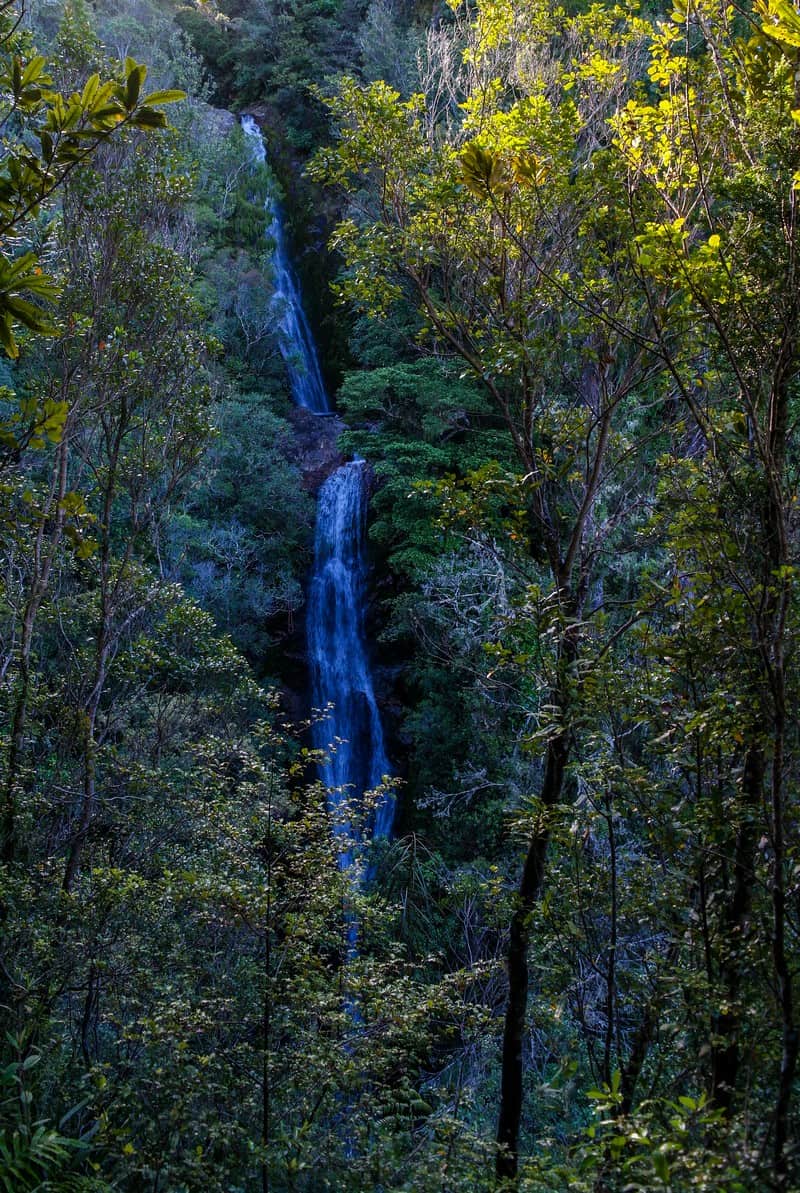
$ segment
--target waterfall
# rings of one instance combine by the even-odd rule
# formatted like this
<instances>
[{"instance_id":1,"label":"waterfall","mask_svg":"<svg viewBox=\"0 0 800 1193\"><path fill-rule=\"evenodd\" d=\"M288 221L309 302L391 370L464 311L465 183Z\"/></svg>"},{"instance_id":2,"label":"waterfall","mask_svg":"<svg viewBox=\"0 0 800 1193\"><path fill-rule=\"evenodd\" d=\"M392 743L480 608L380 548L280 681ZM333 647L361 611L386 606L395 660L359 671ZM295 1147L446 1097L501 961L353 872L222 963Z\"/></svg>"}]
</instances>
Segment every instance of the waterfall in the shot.
<instances>
[{"instance_id":1,"label":"waterfall","mask_svg":"<svg viewBox=\"0 0 800 1193\"><path fill-rule=\"evenodd\" d=\"M323 710L330 701L333 707L331 715L313 727L313 745L324 750L333 741L334 748L322 770L334 817L336 832L357 837L346 815L346 803L377 787L389 772L380 717L374 694L366 650L363 616L366 571L364 555L368 488L365 461L355 460L341 467L327 479L319 493L313 573L308 602L308 635L313 705ZM392 829L393 797L381 796L373 816L372 839L387 836ZM342 865L353 862L349 851L342 850Z\"/></svg>"},{"instance_id":2,"label":"waterfall","mask_svg":"<svg viewBox=\"0 0 800 1193\"><path fill-rule=\"evenodd\" d=\"M272 308L276 321L278 345L286 366L293 399L297 405L316 413L328 413L330 407L322 378L316 346L303 307L298 283L287 254L280 210L274 198L268 198L265 209L270 219L268 234L274 245L272 256L275 289ZM260 164L266 163L266 149L258 126L252 116L244 115L241 122L254 161Z\"/></svg>"},{"instance_id":3,"label":"waterfall","mask_svg":"<svg viewBox=\"0 0 800 1193\"><path fill-rule=\"evenodd\" d=\"M369 492L367 463L356 459L340 467L323 484L318 499L313 568L307 607L307 633L313 707L331 712L313 725L312 736L314 747L324 751L328 760L319 768L325 785L336 834L356 842L362 834L348 819L348 806L357 807L365 792L375 790L389 771L382 726L372 684L364 626L364 603L366 592L366 520ZM272 262L276 281L275 311L280 349L285 363L294 402L319 415L330 412L313 337L304 313L298 285L286 253L279 208L270 198L265 206L270 219L269 234L274 246ZM385 838L391 833L395 801L392 792L382 793L370 819L371 839ZM242 126L251 148L253 160L263 163L267 158L260 130L251 116L243 116ZM339 864L347 870L353 863L352 849L342 848Z\"/></svg>"}]
</instances>

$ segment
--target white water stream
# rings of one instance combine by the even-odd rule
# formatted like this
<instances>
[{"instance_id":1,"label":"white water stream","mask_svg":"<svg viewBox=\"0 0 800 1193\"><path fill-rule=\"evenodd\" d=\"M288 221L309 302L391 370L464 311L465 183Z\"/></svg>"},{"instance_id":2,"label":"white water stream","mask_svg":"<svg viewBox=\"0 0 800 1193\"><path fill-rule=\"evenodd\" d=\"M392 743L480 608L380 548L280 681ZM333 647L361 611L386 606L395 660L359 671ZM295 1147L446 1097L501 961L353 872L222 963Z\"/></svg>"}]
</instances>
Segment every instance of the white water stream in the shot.
<instances>
[{"instance_id":1,"label":"white water stream","mask_svg":"<svg viewBox=\"0 0 800 1193\"><path fill-rule=\"evenodd\" d=\"M281 215L277 202L271 196L264 207L269 217L268 234L274 245L272 259L275 287L272 308L276 323L278 344L287 369L292 396L297 405L317 413L329 413L330 407L322 377L315 343L303 307L297 280L287 255ZM242 116L242 126L253 161L262 164L266 162L266 150L260 130L252 116Z\"/></svg>"},{"instance_id":2,"label":"white water stream","mask_svg":"<svg viewBox=\"0 0 800 1193\"><path fill-rule=\"evenodd\" d=\"M312 731L312 743L329 758L320 768L336 833L346 841L358 842L363 836L360 826L363 794L378 787L389 772L382 727L372 683L364 627L364 606L367 572L365 550L366 519L369 495L367 465L363 460L354 460L337 469L322 485L318 499L313 570L307 604L307 633L312 703L314 709L331 711L316 722ZM295 403L317 414L330 413L331 407L322 379L316 347L303 309L299 287L286 252L280 209L274 199L268 199L269 235L274 245L272 260L275 290L274 309L279 343ZM365 826L372 841L391 835L395 801L391 791L381 794ZM253 117L243 116L242 125L254 162L266 162L266 151L260 131ZM350 868L354 862L352 848L343 847L339 855L342 868Z\"/></svg>"}]
</instances>

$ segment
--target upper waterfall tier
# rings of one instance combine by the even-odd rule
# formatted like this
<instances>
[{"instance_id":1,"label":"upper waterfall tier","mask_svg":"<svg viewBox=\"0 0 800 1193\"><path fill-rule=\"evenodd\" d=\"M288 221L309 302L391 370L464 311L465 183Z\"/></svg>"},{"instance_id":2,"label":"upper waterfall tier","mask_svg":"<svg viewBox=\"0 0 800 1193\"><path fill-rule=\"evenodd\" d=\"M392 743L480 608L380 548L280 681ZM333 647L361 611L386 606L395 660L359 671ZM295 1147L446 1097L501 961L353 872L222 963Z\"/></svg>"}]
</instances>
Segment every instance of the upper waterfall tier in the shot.
<instances>
[{"instance_id":1,"label":"upper waterfall tier","mask_svg":"<svg viewBox=\"0 0 800 1193\"><path fill-rule=\"evenodd\" d=\"M298 282L288 258L280 213L275 198L269 197L264 205L270 220L269 235L274 245L272 260L274 275L274 288L273 309L276 321L278 344L287 369L292 396L296 404L316 413L328 413L331 408L322 378L316 347L303 307ZM246 115L242 117L242 126L253 160L259 163L266 162L266 150L260 130L253 117Z\"/></svg>"}]
</instances>

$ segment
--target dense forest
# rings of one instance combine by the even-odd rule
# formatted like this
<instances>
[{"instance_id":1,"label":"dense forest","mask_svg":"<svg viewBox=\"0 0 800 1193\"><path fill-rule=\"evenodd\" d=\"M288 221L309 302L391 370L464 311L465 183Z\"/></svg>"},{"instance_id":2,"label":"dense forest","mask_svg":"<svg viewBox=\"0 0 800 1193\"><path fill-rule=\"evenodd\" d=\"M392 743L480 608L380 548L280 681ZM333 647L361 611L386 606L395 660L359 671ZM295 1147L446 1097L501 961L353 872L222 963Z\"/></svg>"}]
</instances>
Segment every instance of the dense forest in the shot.
<instances>
[{"instance_id":1,"label":"dense forest","mask_svg":"<svg viewBox=\"0 0 800 1193\"><path fill-rule=\"evenodd\" d=\"M0 0L0 1188L7 1193L249 1193L326 1190L629 1193L800 1190L800 438L800 16L789 0L643 0L29 0Z\"/></svg>"}]
</instances>

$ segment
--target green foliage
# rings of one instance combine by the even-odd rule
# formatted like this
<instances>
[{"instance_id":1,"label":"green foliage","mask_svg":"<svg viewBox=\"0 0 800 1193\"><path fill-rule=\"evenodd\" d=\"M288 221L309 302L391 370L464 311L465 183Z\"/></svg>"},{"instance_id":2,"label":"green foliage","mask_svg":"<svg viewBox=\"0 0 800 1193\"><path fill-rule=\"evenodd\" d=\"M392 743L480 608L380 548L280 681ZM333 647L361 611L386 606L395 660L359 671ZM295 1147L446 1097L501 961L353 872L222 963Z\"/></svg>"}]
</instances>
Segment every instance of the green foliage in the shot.
<instances>
[{"instance_id":1,"label":"green foliage","mask_svg":"<svg viewBox=\"0 0 800 1193\"><path fill-rule=\"evenodd\" d=\"M183 92L164 90L141 95L147 69L129 57L119 78L102 81L98 73L90 76L81 90L65 96L53 89L44 58L35 54L25 59L17 52L13 36L9 33L3 42L2 81L9 100L2 118L5 125L12 117L20 122L28 135L5 159L0 177L0 236L5 240L17 238L25 221L36 215L41 205L61 186L79 163L90 157L111 134L128 126L143 129L166 128L166 117L160 107L183 98ZM51 333L51 326L29 298L49 299L54 296L54 280L43 274L32 252L13 258L0 256L0 341L9 357L19 355L13 328L16 323L40 334Z\"/></svg>"},{"instance_id":2,"label":"green foliage","mask_svg":"<svg viewBox=\"0 0 800 1193\"><path fill-rule=\"evenodd\" d=\"M332 242L345 258L339 293L361 313L405 322L413 304L427 350L458 358L506 434L506 458L494 447L462 469L444 463L408 390L395 404L409 413L402 448L385 431L403 419L385 398L371 409L392 461L377 533L396 519L429 554L394 552L390 564L427 596L405 594L426 691L414 697L422 761L412 754L417 827L428 808L459 815L474 851L494 840L493 782L506 782L509 843L525 842L527 853L513 917L500 1138L499 1177L521 1174L531 1187L790 1187L797 1170L791 1135L796 1116L796 981L786 899L797 858L796 825L784 781L796 768L797 738L784 713L796 700L783 659L796 633L793 418L800 365L794 265L797 154L792 13L776 7L725 15L701 1L652 24L617 9L580 11L488 2L475 14L455 12L452 36L430 41L424 93L407 100L383 82L341 81L330 104L339 139L315 158L314 174L345 193L347 204ZM503 1136L519 1086L515 1058L523 1049L542 1080L550 1060L580 1085L609 1090L607 1118L585 1147L558 1149L564 1131L578 1132L583 1111L569 1098L554 1116L540 1101ZM401 468L433 471L417 530L391 481ZM442 741L455 751L463 784L416 786L428 760L439 776L447 769ZM764 1106L757 1150L745 1146L748 1090L755 1080ZM448 571L420 527L449 549L463 536L484 566L461 550ZM447 686L460 667L474 701L471 717ZM369 413L368 384L345 387ZM471 849L448 824L456 858ZM680 1104L688 1073L698 1093ZM530 982L530 1027L522 1024Z\"/></svg>"},{"instance_id":3,"label":"green foliage","mask_svg":"<svg viewBox=\"0 0 800 1193\"><path fill-rule=\"evenodd\" d=\"M312 758L256 676L272 673L299 687L295 626L310 558L311 498L301 493L304 455L320 451L316 424L290 414L273 332L264 202L276 179L245 167L240 130L192 101L173 135L141 137L179 85L204 93L203 73L166 4L96 5L102 39L124 57L153 41L158 90L142 101L143 69L132 58L115 74L79 0L68 4L53 75L18 33L6 40L5 261L0 263L5 345L16 361L2 371L0 681L3 685L0 1013L10 1033L3 1073L0 1184L12 1189L491 1189L510 1154L491 1139L510 1073L499 1052L510 982L528 1001L510 1054L523 1056L525 1104L512 1150L522 1190L792 1189L797 1175L797 724L797 419L798 403L796 15L784 4L726 13L701 0L652 22L622 9L487 1L449 12L416 41L418 11L311 4L182 6L178 18L225 90L284 128L276 159L282 178L325 133L321 100L306 89L361 57L368 84L344 78L330 103L338 141L319 150L313 174L336 188L341 294L356 310L339 402L347 425L340 447L374 462L370 539L377 598L367 614L393 704L393 753L408 769L399 837L357 862L377 875L369 892L345 874ZM414 43L423 91L410 95Z\"/></svg>"},{"instance_id":4,"label":"green foliage","mask_svg":"<svg viewBox=\"0 0 800 1193\"><path fill-rule=\"evenodd\" d=\"M234 0L201 10L185 8L178 18L209 67L223 98L246 104L265 102L275 111L276 119L286 122L282 133L293 150L307 151L318 143L324 127L320 105L309 96L309 87L341 68L353 50L353 28L357 13L323 0L298 0L283 6L268 0L247 4Z\"/></svg>"},{"instance_id":5,"label":"green foliage","mask_svg":"<svg viewBox=\"0 0 800 1193\"><path fill-rule=\"evenodd\" d=\"M300 604L312 511L298 491L301 441L291 437L279 362L233 329L222 262L238 254L265 279L263 183L240 169L241 135L219 145L198 116L205 140L188 153L178 133L152 142L125 133L70 172L49 235L46 264L60 285L49 342L31 334L15 376L22 398L7 393L0 616L7 718L2 735L2 1019L21 1042L12 1064L25 1068L25 1088L2 1125L12 1187L229 1190L263 1184L316 1188L321 1154L329 1188L405 1182L409 1148L447 1119L451 1086L438 1086L438 1059L484 1026L478 977L425 970L396 943L399 909L356 888L340 868L322 788L306 781L312 761L287 731L273 694L260 687L225 626L264 668L270 632ZM64 78L80 73L90 39L75 15L62 36ZM197 227L207 230L198 277L191 269ZM348 946L353 914L361 928L358 956ZM229 350L221 363L209 322ZM205 597L205 610L176 581ZM237 373L253 390L230 383Z\"/></svg>"},{"instance_id":6,"label":"green foliage","mask_svg":"<svg viewBox=\"0 0 800 1193\"><path fill-rule=\"evenodd\" d=\"M5 1058L9 1055L24 1058L11 1060L0 1071L0 1107L6 1124L0 1135L0 1184L7 1193L50 1193L102 1193L110 1187L103 1182L75 1173L76 1162L88 1149L88 1144L60 1133L71 1116L82 1108L76 1107L65 1115L56 1131L42 1122L32 1122L31 1105L34 1098L30 1088L32 1071L42 1060L41 1053L30 1049L21 1038L8 1035L4 1045Z\"/></svg>"},{"instance_id":7,"label":"green foliage","mask_svg":"<svg viewBox=\"0 0 800 1193\"><path fill-rule=\"evenodd\" d=\"M63 1167L69 1156L70 1141L38 1125L30 1132L25 1131L8 1133L0 1139L0 1180L8 1193L27 1193L32 1190L55 1187L49 1178ZM66 1182L59 1182L58 1188L66 1189Z\"/></svg>"},{"instance_id":8,"label":"green foliage","mask_svg":"<svg viewBox=\"0 0 800 1193\"><path fill-rule=\"evenodd\" d=\"M376 471L381 483L372 505L376 516L370 533L387 553L393 569L400 573L423 575L426 563L441 550L441 533L432 523L430 503L422 491L421 482L475 466L494 449L503 450L500 436L493 438L484 425L491 420L485 399L437 361L396 364L348 374L337 396L347 420L355 427L344 437L343 446L361 454L371 450L377 457Z\"/></svg>"},{"instance_id":9,"label":"green foliage","mask_svg":"<svg viewBox=\"0 0 800 1193\"><path fill-rule=\"evenodd\" d=\"M303 605L302 581L310 565L313 508L301 485L302 476L292 461L292 434L289 425L271 411L263 394L229 395L217 415L218 437L204 459L204 482L194 490L186 514L172 525L172 550L179 573L188 587L216 617L217 622L260 669L276 666L274 635L285 636ZM286 518L287 508L292 508L291 521Z\"/></svg>"}]
</instances>

